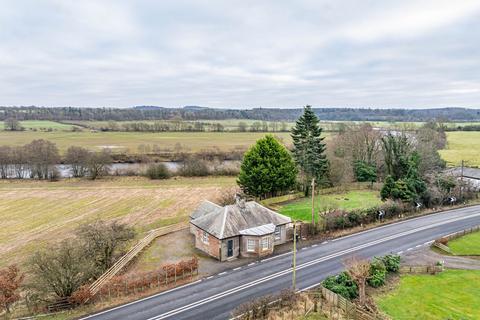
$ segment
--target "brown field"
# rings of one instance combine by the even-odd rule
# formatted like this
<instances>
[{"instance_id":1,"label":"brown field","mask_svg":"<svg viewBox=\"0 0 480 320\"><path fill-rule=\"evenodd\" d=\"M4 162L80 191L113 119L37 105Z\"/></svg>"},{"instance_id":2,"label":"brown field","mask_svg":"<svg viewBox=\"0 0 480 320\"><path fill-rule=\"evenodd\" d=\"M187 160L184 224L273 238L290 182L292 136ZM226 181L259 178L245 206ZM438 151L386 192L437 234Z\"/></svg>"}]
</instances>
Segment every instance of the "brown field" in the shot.
<instances>
[{"instance_id":1,"label":"brown field","mask_svg":"<svg viewBox=\"0 0 480 320\"><path fill-rule=\"evenodd\" d=\"M229 187L235 184L235 179L230 177L210 177L206 178L177 178L160 181L154 181L141 178L112 178L95 181L69 179L57 182L25 181L0 181L0 221L2 221L0 231L0 267L16 262L20 263L33 252L49 242L57 241L68 237L76 227L83 223L99 218L107 220L119 220L135 227L140 235L150 229L187 220L188 214L204 199L215 200L223 188Z\"/></svg>"}]
</instances>

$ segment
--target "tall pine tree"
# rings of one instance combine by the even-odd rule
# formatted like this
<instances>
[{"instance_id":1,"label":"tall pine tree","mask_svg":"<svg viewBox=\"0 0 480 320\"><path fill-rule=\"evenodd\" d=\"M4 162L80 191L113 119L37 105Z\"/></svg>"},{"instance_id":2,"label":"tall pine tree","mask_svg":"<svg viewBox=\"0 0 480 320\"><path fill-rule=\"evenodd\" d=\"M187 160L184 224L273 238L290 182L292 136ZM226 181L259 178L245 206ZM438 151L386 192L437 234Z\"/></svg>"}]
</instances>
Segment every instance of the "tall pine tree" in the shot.
<instances>
[{"instance_id":1,"label":"tall pine tree","mask_svg":"<svg viewBox=\"0 0 480 320\"><path fill-rule=\"evenodd\" d=\"M310 106L307 105L304 109L303 115L296 121L296 125L292 129L292 133L291 134L294 146L293 153L294 158L297 165L301 171L305 194L308 195L312 177L316 179L316 184L323 185L328 182L328 170L329 164L325 152L326 147L323 141L325 137L321 137L322 129L319 125L319 120L312 110Z\"/></svg>"}]
</instances>

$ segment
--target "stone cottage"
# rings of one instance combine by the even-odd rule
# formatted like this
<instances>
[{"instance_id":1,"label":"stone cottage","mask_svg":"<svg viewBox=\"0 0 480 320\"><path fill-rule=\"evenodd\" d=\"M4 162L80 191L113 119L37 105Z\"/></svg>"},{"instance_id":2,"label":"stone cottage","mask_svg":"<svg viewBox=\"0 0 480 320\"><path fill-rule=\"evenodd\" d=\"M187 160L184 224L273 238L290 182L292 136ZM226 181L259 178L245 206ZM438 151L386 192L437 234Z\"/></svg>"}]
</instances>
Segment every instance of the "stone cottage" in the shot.
<instances>
[{"instance_id":1,"label":"stone cottage","mask_svg":"<svg viewBox=\"0 0 480 320\"><path fill-rule=\"evenodd\" d=\"M271 254L275 245L287 242L287 229L291 227L291 219L267 208L254 201L245 201L237 198L236 204L222 207L209 201L203 201L200 205L190 216L190 231L195 235L195 246L211 256L223 261L240 257L259 257Z\"/></svg>"}]
</instances>

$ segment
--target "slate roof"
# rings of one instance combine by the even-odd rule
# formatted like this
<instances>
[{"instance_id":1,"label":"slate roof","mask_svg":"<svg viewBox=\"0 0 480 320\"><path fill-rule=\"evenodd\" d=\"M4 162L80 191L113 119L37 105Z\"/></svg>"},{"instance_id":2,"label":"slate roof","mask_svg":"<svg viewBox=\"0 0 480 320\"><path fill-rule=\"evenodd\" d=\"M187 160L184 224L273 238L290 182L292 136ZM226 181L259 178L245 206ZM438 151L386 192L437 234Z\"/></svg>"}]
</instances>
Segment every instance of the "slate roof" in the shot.
<instances>
[{"instance_id":1,"label":"slate roof","mask_svg":"<svg viewBox=\"0 0 480 320\"><path fill-rule=\"evenodd\" d=\"M463 176L467 178L480 180L480 168L473 168L465 167L463 171ZM446 170L446 172L452 174L456 176L461 176L461 168L457 167L455 168Z\"/></svg>"},{"instance_id":2,"label":"slate roof","mask_svg":"<svg viewBox=\"0 0 480 320\"><path fill-rule=\"evenodd\" d=\"M276 226L292 222L290 218L269 209L253 201L250 201L222 207L216 205L206 204L203 202L191 216L195 215L198 218L192 218L191 223L219 239L223 239L240 235L240 231L267 225L272 224Z\"/></svg>"},{"instance_id":3,"label":"slate roof","mask_svg":"<svg viewBox=\"0 0 480 320\"><path fill-rule=\"evenodd\" d=\"M241 230L238 232L242 235L261 236L273 233L274 232L276 227L274 224L270 223L265 225L264 225L247 229Z\"/></svg>"},{"instance_id":4,"label":"slate roof","mask_svg":"<svg viewBox=\"0 0 480 320\"><path fill-rule=\"evenodd\" d=\"M222 210L224 208L214 203L207 200L204 200L190 215L191 220L192 219L196 219L209 213L216 211Z\"/></svg>"}]
</instances>

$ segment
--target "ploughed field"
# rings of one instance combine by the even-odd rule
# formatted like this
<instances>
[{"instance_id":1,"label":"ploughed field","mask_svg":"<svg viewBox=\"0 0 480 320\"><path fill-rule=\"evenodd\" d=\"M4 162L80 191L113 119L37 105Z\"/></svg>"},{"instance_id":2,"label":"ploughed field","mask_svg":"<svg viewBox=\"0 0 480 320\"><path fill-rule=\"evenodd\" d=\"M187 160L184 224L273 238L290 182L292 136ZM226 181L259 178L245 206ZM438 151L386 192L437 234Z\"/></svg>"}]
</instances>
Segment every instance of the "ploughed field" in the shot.
<instances>
[{"instance_id":1,"label":"ploughed field","mask_svg":"<svg viewBox=\"0 0 480 320\"><path fill-rule=\"evenodd\" d=\"M69 236L73 230L81 224L100 218L107 220L117 219L135 227L139 233L155 228L187 220L190 212L204 199L215 201L224 188L232 187L235 183L235 177L208 177L206 178L176 178L158 181L149 180L144 178L107 178L96 181L69 179L56 182L30 181L0 181L0 267L16 262L22 262L30 254L46 243L61 240Z\"/></svg>"}]
</instances>

